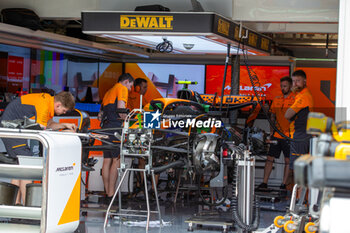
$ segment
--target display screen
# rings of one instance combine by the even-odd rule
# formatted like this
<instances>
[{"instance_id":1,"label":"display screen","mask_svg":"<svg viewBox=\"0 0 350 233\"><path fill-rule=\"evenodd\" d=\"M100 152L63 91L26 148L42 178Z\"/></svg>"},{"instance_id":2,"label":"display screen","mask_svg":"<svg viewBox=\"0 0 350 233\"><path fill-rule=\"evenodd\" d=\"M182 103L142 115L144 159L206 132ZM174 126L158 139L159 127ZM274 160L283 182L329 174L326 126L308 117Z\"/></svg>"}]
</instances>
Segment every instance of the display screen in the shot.
<instances>
[{"instance_id":1,"label":"display screen","mask_svg":"<svg viewBox=\"0 0 350 233\"><path fill-rule=\"evenodd\" d=\"M261 91L264 97L268 100L272 100L276 96L281 95L280 86L280 79L285 76L290 76L290 66L252 66L252 69L256 74L259 80ZM207 65L206 74L206 94L216 94L221 95L222 85L224 73L224 65ZM240 88L239 95L254 95L254 91L248 74L246 66L240 66ZM230 94L231 88L231 66L228 66L226 77L225 85L224 94Z\"/></svg>"},{"instance_id":2,"label":"display screen","mask_svg":"<svg viewBox=\"0 0 350 233\"><path fill-rule=\"evenodd\" d=\"M89 102L87 103L95 102L99 100L98 93L98 88L94 87L93 85L98 78L98 62L89 62L82 60L84 61L68 61L68 80L67 85L69 89L79 102Z\"/></svg>"},{"instance_id":3,"label":"display screen","mask_svg":"<svg viewBox=\"0 0 350 233\"><path fill-rule=\"evenodd\" d=\"M32 54L31 65L31 88L33 92L42 92L43 89L51 89L57 93L61 92L67 84L67 64L68 60L64 54L49 51L39 50L33 50Z\"/></svg>"},{"instance_id":4,"label":"display screen","mask_svg":"<svg viewBox=\"0 0 350 233\"><path fill-rule=\"evenodd\" d=\"M148 86L148 90L145 96L147 100L162 97L167 97L176 98L177 91L183 88L183 85L176 84L176 81L183 80L193 81L197 81L198 85L190 85L189 88L200 93L204 93L205 65L196 65L174 64L163 64L137 63L126 63L125 70L126 73L130 73L134 78L144 78L150 81L153 84ZM153 85L156 90L152 89Z\"/></svg>"},{"instance_id":5,"label":"display screen","mask_svg":"<svg viewBox=\"0 0 350 233\"><path fill-rule=\"evenodd\" d=\"M0 87L1 91L0 96L4 92L16 93L21 90L24 91L29 91L30 71L30 59L31 49L27 48L20 47L2 44L0 44Z\"/></svg>"}]
</instances>

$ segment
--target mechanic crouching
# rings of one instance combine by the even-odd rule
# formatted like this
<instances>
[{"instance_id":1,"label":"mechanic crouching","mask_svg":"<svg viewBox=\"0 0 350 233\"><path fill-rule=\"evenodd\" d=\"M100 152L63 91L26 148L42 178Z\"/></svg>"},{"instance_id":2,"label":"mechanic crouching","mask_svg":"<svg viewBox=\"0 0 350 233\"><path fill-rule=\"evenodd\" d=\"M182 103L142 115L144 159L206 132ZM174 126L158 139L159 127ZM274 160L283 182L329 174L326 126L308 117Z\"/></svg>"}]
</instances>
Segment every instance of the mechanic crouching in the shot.
<instances>
[{"instance_id":1,"label":"mechanic crouching","mask_svg":"<svg viewBox=\"0 0 350 233\"><path fill-rule=\"evenodd\" d=\"M72 94L68 92L61 92L54 96L46 93L27 94L17 98L9 103L5 109L1 117L1 122L4 121L23 120L26 118L35 118L35 122L39 124L44 129L50 129L54 130L67 129L72 131L76 131L76 125L71 123L57 123L52 120L55 114L60 115L64 114L74 109L75 104L75 100ZM9 156L15 159L18 155L29 156L33 156L33 154L29 147L26 139L16 139L2 138L2 140ZM26 184L33 182L29 180L12 180L12 184L19 186L19 191L16 200L16 204L25 204L25 200Z\"/></svg>"}]
</instances>

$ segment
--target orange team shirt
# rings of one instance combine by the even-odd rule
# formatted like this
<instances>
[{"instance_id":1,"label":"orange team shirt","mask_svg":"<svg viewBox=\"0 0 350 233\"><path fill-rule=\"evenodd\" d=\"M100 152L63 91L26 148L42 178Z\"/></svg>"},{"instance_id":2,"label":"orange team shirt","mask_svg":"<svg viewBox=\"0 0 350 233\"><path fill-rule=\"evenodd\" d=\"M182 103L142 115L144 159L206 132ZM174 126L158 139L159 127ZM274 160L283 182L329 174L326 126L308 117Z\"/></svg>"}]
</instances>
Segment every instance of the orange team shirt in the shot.
<instances>
[{"instance_id":1,"label":"orange team shirt","mask_svg":"<svg viewBox=\"0 0 350 233\"><path fill-rule=\"evenodd\" d=\"M47 126L48 121L54 117L54 97L49 94L45 93L39 93L37 94L33 94L23 95L21 98L21 103L27 105L31 105L35 107L36 113L36 122L42 125Z\"/></svg>"},{"instance_id":2,"label":"orange team shirt","mask_svg":"<svg viewBox=\"0 0 350 233\"><path fill-rule=\"evenodd\" d=\"M112 88L108 90L104 97L102 102L103 110L103 119L104 119L110 122L118 122L121 120L117 120L120 118L119 114L115 113L118 108L118 101L121 100L125 102L125 106L127 106L128 100L128 89L120 83L116 83Z\"/></svg>"},{"instance_id":3,"label":"orange team shirt","mask_svg":"<svg viewBox=\"0 0 350 233\"><path fill-rule=\"evenodd\" d=\"M275 97L271 105L271 112L276 115L276 120L277 124L276 125L285 135L289 137L290 135L290 125L289 121L285 118L285 114L288 108L290 108L293 104L295 100L295 94L291 92L285 99L283 95ZM276 131L273 136L277 138L279 138L283 139L283 137Z\"/></svg>"},{"instance_id":4,"label":"orange team shirt","mask_svg":"<svg viewBox=\"0 0 350 233\"><path fill-rule=\"evenodd\" d=\"M133 87L131 91L129 94L128 100L128 104L127 106L130 111L132 110L140 107L140 93L136 92ZM144 107L147 103L147 102L144 95L142 97L142 107Z\"/></svg>"},{"instance_id":5,"label":"orange team shirt","mask_svg":"<svg viewBox=\"0 0 350 233\"><path fill-rule=\"evenodd\" d=\"M291 122L290 127L291 134L292 138L297 138L299 137L304 138L306 134L306 129L308 113L312 111L314 106L313 98L308 88L304 88L301 92L297 93L294 104L290 107L296 114L295 119Z\"/></svg>"},{"instance_id":6,"label":"orange team shirt","mask_svg":"<svg viewBox=\"0 0 350 233\"><path fill-rule=\"evenodd\" d=\"M128 101L128 91L127 87L124 86L120 83L116 83L112 88L108 90L103 99L102 104L104 106L106 106L110 104L118 104L114 101L118 100L121 100L125 102L125 105L127 105Z\"/></svg>"}]
</instances>

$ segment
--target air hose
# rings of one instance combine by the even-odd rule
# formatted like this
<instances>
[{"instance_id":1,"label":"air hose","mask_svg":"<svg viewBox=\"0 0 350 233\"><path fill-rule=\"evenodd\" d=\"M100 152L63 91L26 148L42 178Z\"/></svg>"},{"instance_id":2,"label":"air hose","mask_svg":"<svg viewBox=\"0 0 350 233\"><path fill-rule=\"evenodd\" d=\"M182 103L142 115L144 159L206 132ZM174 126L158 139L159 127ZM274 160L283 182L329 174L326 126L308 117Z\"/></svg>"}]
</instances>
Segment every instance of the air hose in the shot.
<instances>
[{"instance_id":1,"label":"air hose","mask_svg":"<svg viewBox=\"0 0 350 233\"><path fill-rule=\"evenodd\" d=\"M248 225L243 222L241 217L238 212L238 202L237 197L233 197L232 202L231 201L232 207L233 219L234 221L241 229L249 232L257 230L259 225L260 215L260 208L258 202L255 197L253 205L255 212L253 212L253 223L249 225Z\"/></svg>"},{"instance_id":2,"label":"air hose","mask_svg":"<svg viewBox=\"0 0 350 233\"><path fill-rule=\"evenodd\" d=\"M166 170L171 168L182 167L186 164L185 163L183 160L177 160L177 161L169 163L169 164L157 167L153 167L154 172L155 174L160 173Z\"/></svg>"}]
</instances>

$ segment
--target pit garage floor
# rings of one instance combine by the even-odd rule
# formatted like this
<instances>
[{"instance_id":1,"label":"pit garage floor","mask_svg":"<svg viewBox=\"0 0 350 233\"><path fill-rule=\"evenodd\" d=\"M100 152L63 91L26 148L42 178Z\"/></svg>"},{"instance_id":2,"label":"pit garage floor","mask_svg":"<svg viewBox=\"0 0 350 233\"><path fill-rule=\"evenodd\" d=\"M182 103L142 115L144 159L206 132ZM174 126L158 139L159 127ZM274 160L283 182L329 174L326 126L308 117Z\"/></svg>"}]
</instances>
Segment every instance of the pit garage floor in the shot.
<instances>
[{"instance_id":1,"label":"pit garage floor","mask_svg":"<svg viewBox=\"0 0 350 233\"><path fill-rule=\"evenodd\" d=\"M192 217L196 214L200 213L210 220L217 219L224 219L231 220L231 211L223 207L219 211L214 208L210 212L210 208L201 204L196 198L192 198L188 201L187 198L175 204L169 200L163 200L160 197L160 206L162 218L166 225L161 228L157 227L150 227L149 232L165 233L178 232L188 232L188 225L185 221ZM76 232L83 233L104 233L127 232L138 233L145 232L145 227L132 226L135 221L135 217L122 217L120 221L119 217L110 218L108 227L104 230L103 228L104 218L104 214L100 209L107 209L107 206L103 204L94 203L84 203L82 211L81 222ZM289 199L284 199L274 203L270 201L266 200L260 202L261 208L259 230L261 230L269 226L273 223L273 219L278 215L283 215L289 203ZM127 201L123 201L123 209L128 208L135 209L139 208L146 209L145 201L138 197L136 198L123 198ZM214 226L194 225L194 232L204 233L211 232L222 232L222 227ZM151 221L157 220L158 215L152 213L151 217ZM153 211L156 206L155 201L151 201L151 207ZM228 232L236 232L235 227L230 227ZM145 221L145 217L137 220L140 221ZM117 209L116 205L112 208Z\"/></svg>"}]
</instances>

